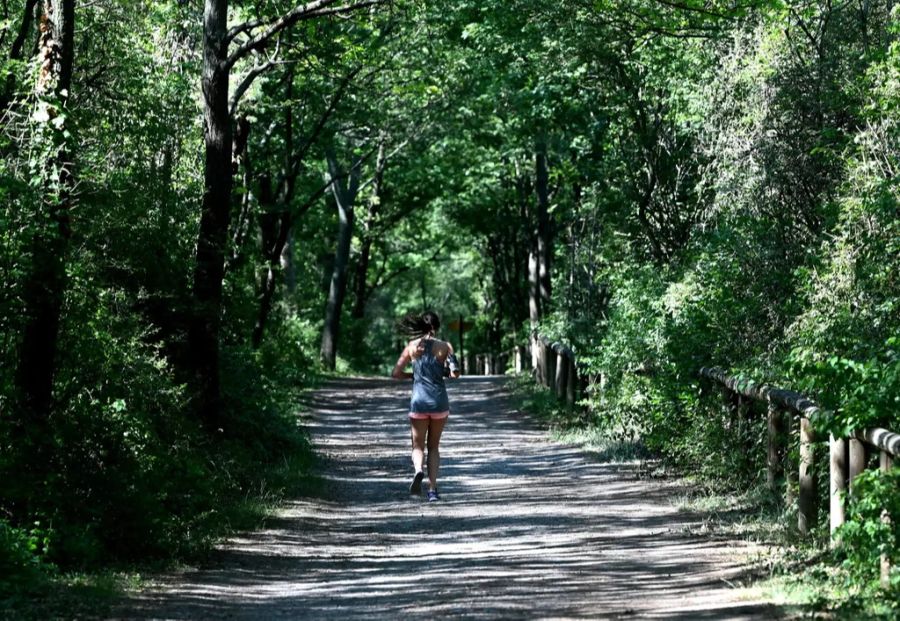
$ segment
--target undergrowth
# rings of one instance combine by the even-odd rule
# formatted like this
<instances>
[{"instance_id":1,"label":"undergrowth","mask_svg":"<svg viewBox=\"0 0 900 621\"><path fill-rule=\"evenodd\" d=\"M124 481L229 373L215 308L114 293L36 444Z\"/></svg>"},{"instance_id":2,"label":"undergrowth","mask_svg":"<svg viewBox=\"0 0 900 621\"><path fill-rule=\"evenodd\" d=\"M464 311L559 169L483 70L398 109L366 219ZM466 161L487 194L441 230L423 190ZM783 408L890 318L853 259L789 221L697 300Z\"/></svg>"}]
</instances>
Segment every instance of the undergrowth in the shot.
<instances>
[{"instance_id":1,"label":"undergrowth","mask_svg":"<svg viewBox=\"0 0 900 621\"><path fill-rule=\"evenodd\" d=\"M4 488L29 494L7 495L0 510L0 618L23 619L70 618L68 610L76 617L100 615L123 590L141 582L140 576L182 564L203 562L214 545L233 532L258 528L284 498L318 494L320 485L313 473L316 458L297 413L297 396L318 381L306 365L298 368L290 350L253 355L242 348L227 352L224 368L226 405L218 435L202 428L181 399L157 403L170 409L142 408L137 398L145 395L133 386L111 386L110 391L132 392L136 399L124 399L102 408L74 400L49 429L56 439L48 475L34 476L14 452L0 456L4 473L25 473L47 490L40 496L7 475Z\"/></svg>"}]
</instances>

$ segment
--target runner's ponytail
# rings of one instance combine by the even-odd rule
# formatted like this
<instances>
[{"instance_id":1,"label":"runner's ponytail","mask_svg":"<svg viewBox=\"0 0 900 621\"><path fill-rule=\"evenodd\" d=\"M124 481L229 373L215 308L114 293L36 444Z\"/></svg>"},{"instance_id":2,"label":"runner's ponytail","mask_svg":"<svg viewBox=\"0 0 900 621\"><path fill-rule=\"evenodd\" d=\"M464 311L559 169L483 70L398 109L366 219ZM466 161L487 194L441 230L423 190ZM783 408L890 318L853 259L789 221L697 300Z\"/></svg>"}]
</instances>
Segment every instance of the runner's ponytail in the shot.
<instances>
[{"instance_id":1,"label":"runner's ponytail","mask_svg":"<svg viewBox=\"0 0 900 621\"><path fill-rule=\"evenodd\" d=\"M424 336L437 331L440 327L440 320L438 315L432 311L427 311L420 315L416 314L410 314L405 316L398 321L398 330L405 335L412 338Z\"/></svg>"}]
</instances>

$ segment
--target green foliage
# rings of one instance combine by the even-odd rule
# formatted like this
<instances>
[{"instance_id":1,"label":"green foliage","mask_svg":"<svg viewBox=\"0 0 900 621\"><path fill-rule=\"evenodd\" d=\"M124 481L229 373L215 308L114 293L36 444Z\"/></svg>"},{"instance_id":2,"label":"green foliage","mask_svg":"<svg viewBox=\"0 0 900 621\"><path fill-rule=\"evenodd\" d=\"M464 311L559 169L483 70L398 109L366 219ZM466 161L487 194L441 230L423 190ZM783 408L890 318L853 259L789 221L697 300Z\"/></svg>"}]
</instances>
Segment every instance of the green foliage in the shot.
<instances>
[{"instance_id":1,"label":"green foliage","mask_svg":"<svg viewBox=\"0 0 900 621\"><path fill-rule=\"evenodd\" d=\"M900 134L893 108L900 97L897 79L898 45L892 44L882 62L874 63L862 80L869 88L863 112L868 126L857 135L854 148L848 152L846 180L839 196L840 220L833 237L823 244L823 264L808 280L805 289L811 305L793 325L790 334L795 345L790 360L799 383L806 389L815 391L835 414L822 424L838 432L865 426L887 426L895 429L900 422L900 394L897 329L900 324L900 307L896 293L900 275L900 230L896 216L899 199L896 171Z\"/></svg>"},{"instance_id":2,"label":"green foliage","mask_svg":"<svg viewBox=\"0 0 900 621\"><path fill-rule=\"evenodd\" d=\"M85 317L64 331L62 364L58 375L59 397L66 405L50 423L54 452L39 494L34 494L32 478L15 475L32 470L27 449L8 451L1 464L8 499L31 498L32 514L51 527L43 531L47 558L66 567L89 567L108 562L182 558L203 553L219 536L243 520L241 504L264 489L267 496L278 495L283 485L268 481L289 457L298 474L309 470L309 447L292 414L292 396L312 378L292 365L311 357L301 333L285 339L287 346L254 353L243 347L225 352L223 370L227 411L219 437L209 437L196 422L184 416L187 407L183 388L175 379L157 347L147 345L136 317L117 311L123 296L108 295L76 305L78 288L71 292L70 318ZM285 326L286 337L291 333L290 324Z\"/></svg>"},{"instance_id":3,"label":"green foliage","mask_svg":"<svg viewBox=\"0 0 900 621\"><path fill-rule=\"evenodd\" d=\"M807 378L805 383L812 389L818 389L822 396L823 404L830 408L815 418L813 422L817 428L842 436L847 436L857 429L882 426L896 427L899 419L895 413L900 402L900 355L896 352L900 340L891 337L884 345L884 352L867 360L854 360L833 355L826 357L809 350L794 350L792 359L797 367L796 373L802 377Z\"/></svg>"},{"instance_id":4,"label":"green foliage","mask_svg":"<svg viewBox=\"0 0 900 621\"><path fill-rule=\"evenodd\" d=\"M855 478L848 500L845 523L838 531L841 542L840 552L844 558L844 567L847 571L848 587L854 594L874 588L885 589L885 601L892 602L896 613L900 588L900 500L896 492L900 483L900 470L895 468L886 472L879 470L867 471ZM891 566L887 584L880 584L880 571L882 559L886 560Z\"/></svg>"},{"instance_id":5,"label":"green foliage","mask_svg":"<svg viewBox=\"0 0 900 621\"><path fill-rule=\"evenodd\" d=\"M531 374L527 373L513 377L513 389L518 399L518 406L524 411L539 418L551 428L559 431L570 429L578 422L577 413L570 412L550 390L534 382Z\"/></svg>"},{"instance_id":6,"label":"green foliage","mask_svg":"<svg viewBox=\"0 0 900 621\"><path fill-rule=\"evenodd\" d=\"M30 530L12 527L4 520L0 520L0 600L13 595L39 591L45 584L48 576L56 569L46 561L50 541L46 529L41 528L40 522L35 522Z\"/></svg>"}]
</instances>

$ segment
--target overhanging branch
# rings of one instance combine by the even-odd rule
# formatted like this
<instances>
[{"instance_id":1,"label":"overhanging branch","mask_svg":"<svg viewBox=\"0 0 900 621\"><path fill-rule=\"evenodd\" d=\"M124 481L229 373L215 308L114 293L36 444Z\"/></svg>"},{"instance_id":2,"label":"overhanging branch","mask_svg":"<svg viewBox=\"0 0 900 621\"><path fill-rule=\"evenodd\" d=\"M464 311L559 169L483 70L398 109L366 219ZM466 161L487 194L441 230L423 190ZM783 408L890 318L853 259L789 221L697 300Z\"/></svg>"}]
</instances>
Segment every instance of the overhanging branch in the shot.
<instances>
[{"instance_id":1,"label":"overhanging branch","mask_svg":"<svg viewBox=\"0 0 900 621\"><path fill-rule=\"evenodd\" d=\"M231 116L235 114L240 100L257 78L274 66L279 62L277 59L280 49L280 44L270 59L263 63L252 68L237 86L232 96L229 107Z\"/></svg>"},{"instance_id":2,"label":"overhanging branch","mask_svg":"<svg viewBox=\"0 0 900 621\"><path fill-rule=\"evenodd\" d=\"M229 31L225 41L229 43L241 33L250 33L259 28L266 28L263 32L251 36L236 49L227 59L225 65L228 70L252 51L264 45L271 39L282 31L301 21L321 17L349 13L359 9L385 3L389 0L363 0L335 7L337 0L316 0L298 6L280 17L270 21L257 20L236 26Z\"/></svg>"}]
</instances>

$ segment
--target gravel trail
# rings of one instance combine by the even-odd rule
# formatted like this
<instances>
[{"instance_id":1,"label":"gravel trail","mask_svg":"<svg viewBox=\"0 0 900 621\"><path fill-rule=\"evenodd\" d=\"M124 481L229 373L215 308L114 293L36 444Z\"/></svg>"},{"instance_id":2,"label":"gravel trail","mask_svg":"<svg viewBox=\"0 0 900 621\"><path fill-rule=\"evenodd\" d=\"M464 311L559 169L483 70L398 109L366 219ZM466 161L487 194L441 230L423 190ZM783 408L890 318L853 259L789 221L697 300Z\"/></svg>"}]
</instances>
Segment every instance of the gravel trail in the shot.
<instances>
[{"instance_id":1,"label":"gravel trail","mask_svg":"<svg viewBox=\"0 0 900 621\"><path fill-rule=\"evenodd\" d=\"M755 600L737 586L753 549L747 544L698 535L704 516L676 510L673 501L676 491L673 484L639 478L633 465L598 463L581 449L556 443L510 404L502 377L465 377L449 384L452 411L442 442L441 502L429 504L406 493L411 474L407 420L409 383L367 378L332 380L312 396L310 428L317 448L324 458L325 497L290 501L262 530L235 537L221 546L208 567L165 576L120 607L115 619L362 619L435 618L500 619L783 619L776 605Z\"/></svg>"}]
</instances>

